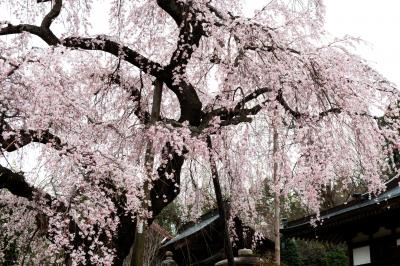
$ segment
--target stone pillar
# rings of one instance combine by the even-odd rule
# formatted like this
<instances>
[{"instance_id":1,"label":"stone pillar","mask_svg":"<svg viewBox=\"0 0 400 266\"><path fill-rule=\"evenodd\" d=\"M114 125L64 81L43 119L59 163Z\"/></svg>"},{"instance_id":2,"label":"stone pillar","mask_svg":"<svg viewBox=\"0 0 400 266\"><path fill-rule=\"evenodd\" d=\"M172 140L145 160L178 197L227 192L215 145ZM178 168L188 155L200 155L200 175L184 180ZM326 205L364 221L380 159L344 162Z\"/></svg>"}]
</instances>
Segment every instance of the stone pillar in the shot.
<instances>
[{"instance_id":1,"label":"stone pillar","mask_svg":"<svg viewBox=\"0 0 400 266\"><path fill-rule=\"evenodd\" d=\"M178 266L178 265L173 259L173 253L170 251L168 251L165 253L166 259L162 261L161 266Z\"/></svg>"}]
</instances>

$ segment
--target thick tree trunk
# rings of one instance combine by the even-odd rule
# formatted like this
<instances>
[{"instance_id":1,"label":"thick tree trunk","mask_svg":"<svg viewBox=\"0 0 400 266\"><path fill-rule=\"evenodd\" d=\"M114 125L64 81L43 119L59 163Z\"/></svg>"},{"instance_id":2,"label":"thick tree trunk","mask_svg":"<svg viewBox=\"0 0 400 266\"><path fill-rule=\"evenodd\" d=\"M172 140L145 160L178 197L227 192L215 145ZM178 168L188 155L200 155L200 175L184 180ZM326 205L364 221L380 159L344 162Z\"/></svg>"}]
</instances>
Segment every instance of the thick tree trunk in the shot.
<instances>
[{"instance_id":1,"label":"thick tree trunk","mask_svg":"<svg viewBox=\"0 0 400 266\"><path fill-rule=\"evenodd\" d=\"M147 228L147 224L142 221L138 221L138 226L136 227L136 231L135 238L131 260L131 266L138 265L143 265L143 260L145 241L145 235ZM162 88L163 82L156 78L154 85L154 90L152 108L150 122L150 126L160 119L160 111L162 95ZM148 180L152 180L153 169L154 165L154 158L153 143L150 138L147 143L145 158L145 165L147 172ZM146 202L150 197L150 193L148 188L149 182L145 182L144 187L145 193L144 206L143 206L146 210L148 207Z\"/></svg>"}]
</instances>

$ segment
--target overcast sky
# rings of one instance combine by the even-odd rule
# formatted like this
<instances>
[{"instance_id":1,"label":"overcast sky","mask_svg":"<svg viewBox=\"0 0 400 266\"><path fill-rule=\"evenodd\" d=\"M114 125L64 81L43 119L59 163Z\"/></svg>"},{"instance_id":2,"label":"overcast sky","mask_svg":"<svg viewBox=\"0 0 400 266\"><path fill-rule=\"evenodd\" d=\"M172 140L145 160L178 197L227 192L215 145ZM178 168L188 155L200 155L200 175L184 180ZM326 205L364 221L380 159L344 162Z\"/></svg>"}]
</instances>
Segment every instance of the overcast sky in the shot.
<instances>
[{"instance_id":1,"label":"overcast sky","mask_svg":"<svg viewBox=\"0 0 400 266\"><path fill-rule=\"evenodd\" d=\"M326 10L326 29L336 37L340 37L345 35L349 35L360 38L367 42L367 45L360 45L355 52L361 55L366 59L369 60L371 65L392 82L396 83L398 88L400 87L400 10L400 0L325 0ZM260 0L246 0L249 4L245 9L259 8L268 1Z\"/></svg>"},{"instance_id":2,"label":"overcast sky","mask_svg":"<svg viewBox=\"0 0 400 266\"><path fill-rule=\"evenodd\" d=\"M399 29L400 23L400 0L327 0L326 3L327 8L326 13L327 13L326 28L334 34L349 34L361 38L370 43L369 47L360 47L359 52L367 59L372 61L371 64L376 64L376 68L391 81L396 83L399 89L400 85L400 33Z\"/></svg>"}]
</instances>

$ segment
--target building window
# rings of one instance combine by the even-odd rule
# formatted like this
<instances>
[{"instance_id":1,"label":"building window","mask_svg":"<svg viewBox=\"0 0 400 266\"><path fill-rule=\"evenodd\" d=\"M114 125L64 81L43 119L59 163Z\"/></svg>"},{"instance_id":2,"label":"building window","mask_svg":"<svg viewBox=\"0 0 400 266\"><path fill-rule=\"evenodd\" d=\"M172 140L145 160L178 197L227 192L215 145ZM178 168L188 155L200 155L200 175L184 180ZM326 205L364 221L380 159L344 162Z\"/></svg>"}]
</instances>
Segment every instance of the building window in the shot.
<instances>
[{"instance_id":1,"label":"building window","mask_svg":"<svg viewBox=\"0 0 400 266\"><path fill-rule=\"evenodd\" d=\"M369 246L365 246L361 247L353 249L353 264L354 266L367 264L370 263L371 263L370 248Z\"/></svg>"},{"instance_id":2,"label":"building window","mask_svg":"<svg viewBox=\"0 0 400 266\"><path fill-rule=\"evenodd\" d=\"M398 238L396 242L397 246L400 246L400 238L399 239Z\"/></svg>"}]
</instances>

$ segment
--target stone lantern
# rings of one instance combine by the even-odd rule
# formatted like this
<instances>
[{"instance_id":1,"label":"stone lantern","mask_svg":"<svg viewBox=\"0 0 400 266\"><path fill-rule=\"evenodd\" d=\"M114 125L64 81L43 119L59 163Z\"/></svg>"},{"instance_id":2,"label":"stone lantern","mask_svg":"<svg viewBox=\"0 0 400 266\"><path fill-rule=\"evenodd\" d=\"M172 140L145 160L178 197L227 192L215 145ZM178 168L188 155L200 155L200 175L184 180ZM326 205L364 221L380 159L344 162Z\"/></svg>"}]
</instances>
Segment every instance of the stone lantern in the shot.
<instances>
[{"instance_id":1,"label":"stone lantern","mask_svg":"<svg viewBox=\"0 0 400 266\"><path fill-rule=\"evenodd\" d=\"M250 249L240 249L238 252L238 257L234 257L235 266L248 266L259 265L263 265L266 263L263 259L256 257ZM215 264L215 266L223 266L228 265L228 263L226 259Z\"/></svg>"},{"instance_id":2,"label":"stone lantern","mask_svg":"<svg viewBox=\"0 0 400 266\"><path fill-rule=\"evenodd\" d=\"M167 251L165 254L166 257L165 260L162 261L161 266L178 266L178 265L173 259L173 253L171 251Z\"/></svg>"}]
</instances>

